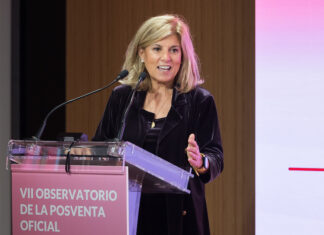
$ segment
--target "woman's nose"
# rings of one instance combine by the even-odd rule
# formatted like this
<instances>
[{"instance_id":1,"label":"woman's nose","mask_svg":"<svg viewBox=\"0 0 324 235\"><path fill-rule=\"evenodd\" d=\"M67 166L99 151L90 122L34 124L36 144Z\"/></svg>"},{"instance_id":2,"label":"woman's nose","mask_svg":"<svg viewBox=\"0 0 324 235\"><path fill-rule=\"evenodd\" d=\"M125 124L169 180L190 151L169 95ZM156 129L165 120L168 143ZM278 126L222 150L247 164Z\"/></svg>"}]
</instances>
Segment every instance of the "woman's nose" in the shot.
<instances>
[{"instance_id":1,"label":"woman's nose","mask_svg":"<svg viewBox=\"0 0 324 235\"><path fill-rule=\"evenodd\" d=\"M166 52L163 52L162 57L163 60L165 61L169 61L171 59L170 54L167 50Z\"/></svg>"}]
</instances>

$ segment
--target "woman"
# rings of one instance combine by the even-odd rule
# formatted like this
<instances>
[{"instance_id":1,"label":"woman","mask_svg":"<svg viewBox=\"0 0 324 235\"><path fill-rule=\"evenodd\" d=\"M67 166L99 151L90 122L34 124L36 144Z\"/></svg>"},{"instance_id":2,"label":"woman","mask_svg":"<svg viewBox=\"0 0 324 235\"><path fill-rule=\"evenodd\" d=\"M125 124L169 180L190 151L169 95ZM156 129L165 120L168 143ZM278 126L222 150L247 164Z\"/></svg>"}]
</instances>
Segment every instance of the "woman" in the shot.
<instances>
[{"instance_id":1,"label":"woman","mask_svg":"<svg viewBox=\"0 0 324 235\"><path fill-rule=\"evenodd\" d=\"M191 234L200 235L209 234L209 229L205 197L204 184L214 179L223 170L223 155L216 109L212 94L197 85L203 82L200 76L197 60L192 43L188 26L183 19L173 15L164 15L151 18L142 24L128 47L123 68L129 71L128 79L122 81L123 85L116 87L112 93L101 121L95 135L94 140L103 140L115 138L118 133L122 114L129 101L128 97L137 82L141 72L146 71L147 76L136 92L134 101L126 118L126 125L123 140L131 142L176 165L185 169L192 167L196 173L189 183L190 195L161 194L142 194L137 234Z\"/></svg>"}]
</instances>

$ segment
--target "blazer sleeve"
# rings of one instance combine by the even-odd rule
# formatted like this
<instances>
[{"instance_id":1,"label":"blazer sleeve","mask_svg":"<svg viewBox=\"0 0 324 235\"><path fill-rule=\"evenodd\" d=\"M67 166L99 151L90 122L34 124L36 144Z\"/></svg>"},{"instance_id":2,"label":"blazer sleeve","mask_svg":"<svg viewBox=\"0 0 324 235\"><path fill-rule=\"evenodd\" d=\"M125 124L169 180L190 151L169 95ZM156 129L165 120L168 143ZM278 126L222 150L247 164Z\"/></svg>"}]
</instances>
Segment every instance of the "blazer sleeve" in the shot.
<instances>
[{"instance_id":1,"label":"blazer sleeve","mask_svg":"<svg viewBox=\"0 0 324 235\"><path fill-rule=\"evenodd\" d=\"M114 114L113 116L114 110L114 100L116 99L115 96L114 91L113 91L107 103L104 113L100 122L95 133L94 137L91 139L94 141L102 141L114 138L114 128L113 128L115 121Z\"/></svg>"},{"instance_id":2,"label":"blazer sleeve","mask_svg":"<svg viewBox=\"0 0 324 235\"><path fill-rule=\"evenodd\" d=\"M209 170L205 174L201 174L199 177L204 183L208 183L217 177L222 171L224 166L223 155L223 150L221 140L220 130L217 112L215 103L213 97L210 93L206 91L204 95L198 99L200 101L196 102L195 115L195 131L196 139L200 149L201 153L205 154L209 161Z\"/></svg>"}]
</instances>

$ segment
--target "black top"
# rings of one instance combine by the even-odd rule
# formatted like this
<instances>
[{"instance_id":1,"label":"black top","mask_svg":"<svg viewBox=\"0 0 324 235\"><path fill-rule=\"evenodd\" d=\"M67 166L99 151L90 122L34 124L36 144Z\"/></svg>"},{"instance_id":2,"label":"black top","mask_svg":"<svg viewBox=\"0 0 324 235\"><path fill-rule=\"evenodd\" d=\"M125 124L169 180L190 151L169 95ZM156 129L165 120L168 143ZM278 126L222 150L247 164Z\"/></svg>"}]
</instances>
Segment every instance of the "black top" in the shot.
<instances>
[{"instance_id":1,"label":"black top","mask_svg":"<svg viewBox=\"0 0 324 235\"><path fill-rule=\"evenodd\" d=\"M148 151L152 153L152 154L156 154L156 149L158 137L161 130L166 119L164 116L164 118L154 119L154 113L149 112L145 110L142 110L142 114L144 117L146 121L146 134L144 143L143 148Z\"/></svg>"},{"instance_id":2,"label":"black top","mask_svg":"<svg viewBox=\"0 0 324 235\"><path fill-rule=\"evenodd\" d=\"M137 231L137 235L148 235L153 234L160 235L168 234L167 227L167 210L166 212L167 203L165 194L142 194L141 198L138 221ZM145 126L146 130L146 134L143 146L144 149L152 153L152 154L156 154L156 149L157 145L158 137L165 122L166 118L154 119L154 113L149 112L143 109L141 112L145 120L146 124Z\"/></svg>"}]
</instances>

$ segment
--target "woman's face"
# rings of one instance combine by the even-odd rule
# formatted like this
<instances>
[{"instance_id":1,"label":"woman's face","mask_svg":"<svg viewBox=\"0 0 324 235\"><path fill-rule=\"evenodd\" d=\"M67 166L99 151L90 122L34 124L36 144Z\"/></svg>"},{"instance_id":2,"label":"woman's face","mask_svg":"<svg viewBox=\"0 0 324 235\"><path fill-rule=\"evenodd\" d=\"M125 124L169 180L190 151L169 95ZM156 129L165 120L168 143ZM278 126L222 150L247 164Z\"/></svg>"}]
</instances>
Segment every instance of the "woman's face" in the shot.
<instances>
[{"instance_id":1,"label":"woman's face","mask_svg":"<svg viewBox=\"0 0 324 235\"><path fill-rule=\"evenodd\" d=\"M178 37L175 35L171 35L149 46L144 49L139 49L139 55L144 62L146 69L150 76L153 87L156 84L162 84L172 88L174 79L178 72L181 64L181 57L182 55L181 50L181 46Z\"/></svg>"}]
</instances>

